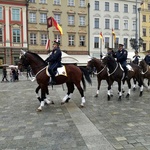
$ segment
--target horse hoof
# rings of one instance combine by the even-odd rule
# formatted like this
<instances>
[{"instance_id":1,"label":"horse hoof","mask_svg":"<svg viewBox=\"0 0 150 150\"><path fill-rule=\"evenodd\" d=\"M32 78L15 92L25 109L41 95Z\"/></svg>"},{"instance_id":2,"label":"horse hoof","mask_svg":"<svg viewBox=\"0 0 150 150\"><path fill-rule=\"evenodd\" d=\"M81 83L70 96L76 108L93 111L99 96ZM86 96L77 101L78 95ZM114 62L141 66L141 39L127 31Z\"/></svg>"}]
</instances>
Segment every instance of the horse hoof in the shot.
<instances>
[{"instance_id":1,"label":"horse hoof","mask_svg":"<svg viewBox=\"0 0 150 150\"><path fill-rule=\"evenodd\" d=\"M80 108L83 108L84 106L85 105L80 105Z\"/></svg>"},{"instance_id":2,"label":"horse hoof","mask_svg":"<svg viewBox=\"0 0 150 150\"><path fill-rule=\"evenodd\" d=\"M113 97L113 94L111 94L111 97Z\"/></svg>"},{"instance_id":3,"label":"horse hoof","mask_svg":"<svg viewBox=\"0 0 150 150\"><path fill-rule=\"evenodd\" d=\"M98 94L97 94L93 97L98 97Z\"/></svg>"},{"instance_id":4,"label":"horse hoof","mask_svg":"<svg viewBox=\"0 0 150 150\"><path fill-rule=\"evenodd\" d=\"M38 109L35 111L40 112L43 110L38 108Z\"/></svg>"},{"instance_id":5,"label":"horse hoof","mask_svg":"<svg viewBox=\"0 0 150 150\"><path fill-rule=\"evenodd\" d=\"M124 89L123 91L122 89L122 93L125 93Z\"/></svg>"},{"instance_id":6,"label":"horse hoof","mask_svg":"<svg viewBox=\"0 0 150 150\"><path fill-rule=\"evenodd\" d=\"M119 96L118 101L121 101L121 97L120 98Z\"/></svg>"},{"instance_id":7,"label":"horse hoof","mask_svg":"<svg viewBox=\"0 0 150 150\"><path fill-rule=\"evenodd\" d=\"M128 95L127 93L126 98L129 98L129 94Z\"/></svg>"},{"instance_id":8,"label":"horse hoof","mask_svg":"<svg viewBox=\"0 0 150 150\"><path fill-rule=\"evenodd\" d=\"M143 94L141 91L139 96L140 98Z\"/></svg>"},{"instance_id":9,"label":"horse hoof","mask_svg":"<svg viewBox=\"0 0 150 150\"><path fill-rule=\"evenodd\" d=\"M53 100L52 102L51 100L51 104L54 104Z\"/></svg>"},{"instance_id":10,"label":"horse hoof","mask_svg":"<svg viewBox=\"0 0 150 150\"><path fill-rule=\"evenodd\" d=\"M107 100L110 101L110 95L108 95Z\"/></svg>"},{"instance_id":11,"label":"horse hoof","mask_svg":"<svg viewBox=\"0 0 150 150\"><path fill-rule=\"evenodd\" d=\"M134 91L137 89L134 87L133 90Z\"/></svg>"},{"instance_id":12,"label":"horse hoof","mask_svg":"<svg viewBox=\"0 0 150 150\"><path fill-rule=\"evenodd\" d=\"M70 99L71 98L67 98L65 102L66 103L68 103Z\"/></svg>"},{"instance_id":13,"label":"horse hoof","mask_svg":"<svg viewBox=\"0 0 150 150\"><path fill-rule=\"evenodd\" d=\"M61 105L64 105L65 103L66 102L61 102Z\"/></svg>"}]
</instances>

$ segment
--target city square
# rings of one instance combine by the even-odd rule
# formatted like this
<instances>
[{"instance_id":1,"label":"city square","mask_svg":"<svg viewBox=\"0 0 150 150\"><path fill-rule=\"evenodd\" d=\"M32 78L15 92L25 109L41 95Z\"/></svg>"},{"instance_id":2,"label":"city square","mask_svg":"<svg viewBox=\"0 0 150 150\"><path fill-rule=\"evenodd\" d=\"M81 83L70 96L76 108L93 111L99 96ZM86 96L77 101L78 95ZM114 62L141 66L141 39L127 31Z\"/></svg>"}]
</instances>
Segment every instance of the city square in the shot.
<instances>
[{"instance_id":1,"label":"city square","mask_svg":"<svg viewBox=\"0 0 150 150\"><path fill-rule=\"evenodd\" d=\"M139 88L137 87L136 91L132 91L129 99L126 99L123 95L122 101L118 101L117 85L115 82L112 89L114 94L110 101L107 101L107 86L106 81L103 80L98 98L94 98L97 88L97 81L96 76L92 77L92 86L87 83L87 87L85 93L86 102L84 108L80 108L80 95L76 89L70 102L63 105L61 105L61 101L66 93L66 89L65 85L58 85L53 88L49 87L50 94L48 98L54 101L55 105L44 106L42 112L36 112L39 103L34 92L37 85L36 81L32 82L21 76L19 82L4 82L0 83L0 95L1 99L0 112L0 145L2 150L72 150L142 150L146 150L150 149L150 125L149 90L144 87L144 92L142 97L139 97ZM126 85L124 90L127 91Z\"/></svg>"}]
</instances>

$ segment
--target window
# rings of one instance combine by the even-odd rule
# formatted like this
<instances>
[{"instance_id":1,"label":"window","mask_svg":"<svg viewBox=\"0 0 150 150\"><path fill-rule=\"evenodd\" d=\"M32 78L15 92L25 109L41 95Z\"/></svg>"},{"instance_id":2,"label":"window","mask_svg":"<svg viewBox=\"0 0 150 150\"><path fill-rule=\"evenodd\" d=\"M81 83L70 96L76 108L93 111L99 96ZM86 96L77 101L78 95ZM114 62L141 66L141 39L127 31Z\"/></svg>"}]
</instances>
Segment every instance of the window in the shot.
<instances>
[{"instance_id":1,"label":"window","mask_svg":"<svg viewBox=\"0 0 150 150\"><path fill-rule=\"evenodd\" d=\"M126 4L124 4L124 12L127 13L128 13L128 5Z\"/></svg>"},{"instance_id":2,"label":"window","mask_svg":"<svg viewBox=\"0 0 150 150\"><path fill-rule=\"evenodd\" d=\"M1 27L0 30L0 42L3 42L3 31Z\"/></svg>"},{"instance_id":3,"label":"window","mask_svg":"<svg viewBox=\"0 0 150 150\"><path fill-rule=\"evenodd\" d=\"M68 25L74 25L74 15L69 15L68 18Z\"/></svg>"},{"instance_id":4,"label":"window","mask_svg":"<svg viewBox=\"0 0 150 150\"><path fill-rule=\"evenodd\" d=\"M80 0L80 7L85 7L85 0Z\"/></svg>"},{"instance_id":5,"label":"window","mask_svg":"<svg viewBox=\"0 0 150 150\"><path fill-rule=\"evenodd\" d=\"M3 17L2 8L3 7L0 7L0 20L4 19L3 18L2 15Z\"/></svg>"},{"instance_id":6,"label":"window","mask_svg":"<svg viewBox=\"0 0 150 150\"><path fill-rule=\"evenodd\" d=\"M128 20L124 20L124 29L127 30L128 28Z\"/></svg>"},{"instance_id":7,"label":"window","mask_svg":"<svg viewBox=\"0 0 150 150\"><path fill-rule=\"evenodd\" d=\"M45 13L41 13L40 16L40 23L47 23L47 14Z\"/></svg>"},{"instance_id":8,"label":"window","mask_svg":"<svg viewBox=\"0 0 150 150\"><path fill-rule=\"evenodd\" d=\"M30 33L30 44L35 45L37 42L36 38L36 34L34 33Z\"/></svg>"},{"instance_id":9,"label":"window","mask_svg":"<svg viewBox=\"0 0 150 150\"><path fill-rule=\"evenodd\" d=\"M75 45L74 41L75 37L74 35L69 35L68 40L69 38L68 42L69 40L69 46L74 46Z\"/></svg>"},{"instance_id":10,"label":"window","mask_svg":"<svg viewBox=\"0 0 150 150\"><path fill-rule=\"evenodd\" d=\"M79 16L79 25L81 26L85 26L85 16Z\"/></svg>"},{"instance_id":11,"label":"window","mask_svg":"<svg viewBox=\"0 0 150 150\"><path fill-rule=\"evenodd\" d=\"M54 18L59 25L60 23L60 14L56 14L55 13Z\"/></svg>"},{"instance_id":12,"label":"window","mask_svg":"<svg viewBox=\"0 0 150 150\"><path fill-rule=\"evenodd\" d=\"M13 8L12 11L12 20L15 21L19 21L20 19L20 10L17 8Z\"/></svg>"},{"instance_id":13,"label":"window","mask_svg":"<svg viewBox=\"0 0 150 150\"><path fill-rule=\"evenodd\" d=\"M95 10L99 10L99 1L95 1Z\"/></svg>"},{"instance_id":14,"label":"window","mask_svg":"<svg viewBox=\"0 0 150 150\"><path fill-rule=\"evenodd\" d=\"M94 37L94 48L99 48L99 37Z\"/></svg>"},{"instance_id":15,"label":"window","mask_svg":"<svg viewBox=\"0 0 150 150\"><path fill-rule=\"evenodd\" d=\"M99 18L95 18L94 25L95 28L99 28Z\"/></svg>"},{"instance_id":16,"label":"window","mask_svg":"<svg viewBox=\"0 0 150 150\"><path fill-rule=\"evenodd\" d=\"M20 43L20 29L13 29L13 43Z\"/></svg>"},{"instance_id":17,"label":"window","mask_svg":"<svg viewBox=\"0 0 150 150\"><path fill-rule=\"evenodd\" d=\"M146 15L143 15L143 22L146 22Z\"/></svg>"},{"instance_id":18,"label":"window","mask_svg":"<svg viewBox=\"0 0 150 150\"><path fill-rule=\"evenodd\" d=\"M133 30L136 30L136 21L133 21Z\"/></svg>"},{"instance_id":19,"label":"window","mask_svg":"<svg viewBox=\"0 0 150 150\"><path fill-rule=\"evenodd\" d=\"M109 29L110 27L110 20L109 19L105 19L105 29Z\"/></svg>"},{"instance_id":20,"label":"window","mask_svg":"<svg viewBox=\"0 0 150 150\"><path fill-rule=\"evenodd\" d=\"M55 41L57 39L61 44L61 38L60 34L55 34L54 37Z\"/></svg>"},{"instance_id":21,"label":"window","mask_svg":"<svg viewBox=\"0 0 150 150\"><path fill-rule=\"evenodd\" d=\"M136 14L136 5L133 5L133 13Z\"/></svg>"},{"instance_id":22,"label":"window","mask_svg":"<svg viewBox=\"0 0 150 150\"><path fill-rule=\"evenodd\" d=\"M46 45L47 41L47 37L48 39L47 34L41 34L41 45Z\"/></svg>"},{"instance_id":23,"label":"window","mask_svg":"<svg viewBox=\"0 0 150 150\"><path fill-rule=\"evenodd\" d=\"M119 28L119 21L120 20L116 19L114 21L114 29L118 30Z\"/></svg>"},{"instance_id":24,"label":"window","mask_svg":"<svg viewBox=\"0 0 150 150\"><path fill-rule=\"evenodd\" d=\"M54 4L56 5L60 5L60 0L54 0Z\"/></svg>"},{"instance_id":25,"label":"window","mask_svg":"<svg viewBox=\"0 0 150 150\"><path fill-rule=\"evenodd\" d=\"M150 10L150 4L148 4L148 10Z\"/></svg>"},{"instance_id":26,"label":"window","mask_svg":"<svg viewBox=\"0 0 150 150\"><path fill-rule=\"evenodd\" d=\"M105 2L105 11L109 11L109 2Z\"/></svg>"},{"instance_id":27,"label":"window","mask_svg":"<svg viewBox=\"0 0 150 150\"><path fill-rule=\"evenodd\" d=\"M119 42L119 38L116 38L115 45L114 44L116 50L117 48L118 50Z\"/></svg>"},{"instance_id":28,"label":"window","mask_svg":"<svg viewBox=\"0 0 150 150\"><path fill-rule=\"evenodd\" d=\"M127 49L128 47L128 38L124 38L123 41L124 39L124 48Z\"/></svg>"},{"instance_id":29,"label":"window","mask_svg":"<svg viewBox=\"0 0 150 150\"><path fill-rule=\"evenodd\" d=\"M29 15L29 22L32 23L36 23L36 13L34 12L30 12Z\"/></svg>"},{"instance_id":30,"label":"window","mask_svg":"<svg viewBox=\"0 0 150 150\"><path fill-rule=\"evenodd\" d=\"M143 43L143 51L146 51L146 43Z\"/></svg>"},{"instance_id":31,"label":"window","mask_svg":"<svg viewBox=\"0 0 150 150\"><path fill-rule=\"evenodd\" d=\"M74 0L68 0L68 6L74 6Z\"/></svg>"},{"instance_id":32,"label":"window","mask_svg":"<svg viewBox=\"0 0 150 150\"><path fill-rule=\"evenodd\" d=\"M109 37L105 37L105 48L108 48L109 46Z\"/></svg>"},{"instance_id":33,"label":"window","mask_svg":"<svg viewBox=\"0 0 150 150\"><path fill-rule=\"evenodd\" d=\"M35 3L35 0L29 0L30 3Z\"/></svg>"},{"instance_id":34,"label":"window","mask_svg":"<svg viewBox=\"0 0 150 150\"><path fill-rule=\"evenodd\" d=\"M146 36L146 28L143 28L143 36Z\"/></svg>"},{"instance_id":35,"label":"window","mask_svg":"<svg viewBox=\"0 0 150 150\"><path fill-rule=\"evenodd\" d=\"M114 3L114 10L115 12L119 12L119 4L118 3Z\"/></svg>"},{"instance_id":36,"label":"window","mask_svg":"<svg viewBox=\"0 0 150 150\"><path fill-rule=\"evenodd\" d=\"M85 36L80 36L79 38L80 42L80 46L85 46Z\"/></svg>"},{"instance_id":37,"label":"window","mask_svg":"<svg viewBox=\"0 0 150 150\"><path fill-rule=\"evenodd\" d=\"M40 0L40 3L45 4L46 4L46 0Z\"/></svg>"}]
</instances>

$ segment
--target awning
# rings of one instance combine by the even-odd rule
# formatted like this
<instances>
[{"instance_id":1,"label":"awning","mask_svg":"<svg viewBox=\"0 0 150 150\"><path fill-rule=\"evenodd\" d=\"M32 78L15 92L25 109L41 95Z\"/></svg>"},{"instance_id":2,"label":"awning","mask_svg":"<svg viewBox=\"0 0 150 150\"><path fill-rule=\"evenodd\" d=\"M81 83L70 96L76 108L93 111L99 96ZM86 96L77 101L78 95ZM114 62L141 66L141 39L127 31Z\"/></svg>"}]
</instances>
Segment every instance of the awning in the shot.
<instances>
[{"instance_id":1,"label":"awning","mask_svg":"<svg viewBox=\"0 0 150 150\"><path fill-rule=\"evenodd\" d=\"M78 62L78 60L72 56L67 54L63 52L62 53L62 61L61 62L65 64L77 64ZM44 54L39 54L39 55L43 60L47 60L45 59L49 56Z\"/></svg>"}]
</instances>

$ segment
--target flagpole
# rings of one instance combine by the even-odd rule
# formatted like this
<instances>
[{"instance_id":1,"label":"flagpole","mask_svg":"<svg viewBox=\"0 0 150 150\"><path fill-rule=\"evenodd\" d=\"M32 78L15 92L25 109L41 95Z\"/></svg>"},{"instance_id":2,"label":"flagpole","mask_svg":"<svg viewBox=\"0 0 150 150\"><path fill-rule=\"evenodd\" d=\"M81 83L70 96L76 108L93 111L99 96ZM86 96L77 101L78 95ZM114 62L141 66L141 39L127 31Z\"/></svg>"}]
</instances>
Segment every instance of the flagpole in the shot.
<instances>
[{"instance_id":1,"label":"flagpole","mask_svg":"<svg viewBox=\"0 0 150 150\"><path fill-rule=\"evenodd\" d=\"M48 21L47 24L47 37L49 41L49 34L48 25ZM49 52L50 50L50 45L49 47ZM47 18L48 20L48 17Z\"/></svg>"},{"instance_id":2,"label":"flagpole","mask_svg":"<svg viewBox=\"0 0 150 150\"><path fill-rule=\"evenodd\" d=\"M112 50L113 48L113 33L112 35Z\"/></svg>"},{"instance_id":3,"label":"flagpole","mask_svg":"<svg viewBox=\"0 0 150 150\"><path fill-rule=\"evenodd\" d=\"M101 38L100 45L101 43L100 48L100 58L101 60L103 56L102 51L102 40Z\"/></svg>"}]
</instances>

